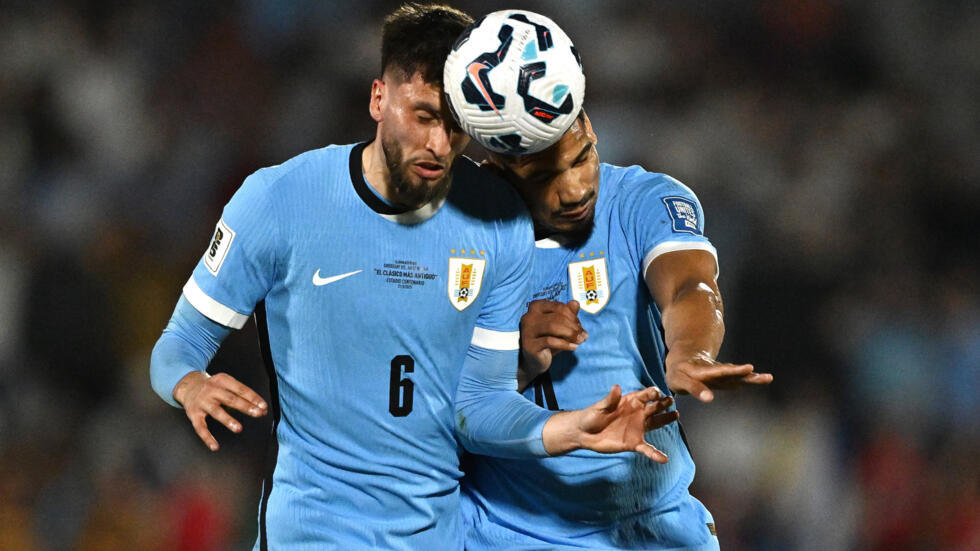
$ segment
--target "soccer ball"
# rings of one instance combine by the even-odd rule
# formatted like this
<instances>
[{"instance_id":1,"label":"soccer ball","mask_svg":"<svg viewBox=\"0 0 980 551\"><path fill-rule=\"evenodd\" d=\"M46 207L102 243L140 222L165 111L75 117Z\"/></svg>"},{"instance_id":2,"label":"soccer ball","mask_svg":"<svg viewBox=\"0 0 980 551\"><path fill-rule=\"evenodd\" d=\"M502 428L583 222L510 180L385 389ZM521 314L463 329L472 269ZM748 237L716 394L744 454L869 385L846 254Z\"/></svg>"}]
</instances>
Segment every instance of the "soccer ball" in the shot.
<instances>
[{"instance_id":1,"label":"soccer ball","mask_svg":"<svg viewBox=\"0 0 980 551\"><path fill-rule=\"evenodd\" d=\"M568 36L550 19L532 12L519 10L505 10L491 13L478 20L461 34L447 58L444 69L444 88L447 100L454 117L463 130L487 149L506 154L526 154L538 152L557 142L574 121L582 107L585 88L585 80L579 56Z\"/></svg>"}]
</instances>

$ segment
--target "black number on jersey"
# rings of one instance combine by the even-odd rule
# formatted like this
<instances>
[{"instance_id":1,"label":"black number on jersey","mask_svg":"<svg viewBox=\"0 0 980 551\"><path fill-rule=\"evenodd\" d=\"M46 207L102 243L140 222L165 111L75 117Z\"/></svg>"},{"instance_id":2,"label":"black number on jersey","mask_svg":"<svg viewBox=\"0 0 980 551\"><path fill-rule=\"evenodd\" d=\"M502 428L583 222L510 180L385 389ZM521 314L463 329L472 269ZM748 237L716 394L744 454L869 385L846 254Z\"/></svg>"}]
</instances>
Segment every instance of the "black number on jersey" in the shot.
<instances>
[{"instance_id":1,"label":"black number on jersey","mask_svg":"<svg viewBox=\"0 0 980 551\"><path fill-rule=\"evenodd\" d=\"M539 375L532 381L532 385L534 392L534 400L537 405L556 412L560 409L558 405L554 390L552 379L548 370Z\"/></svg>"},{"instance_id":2,"label":"black number on jersey","mask_svg":"<svg viewBox=\"0 0 980 551\"><path fill-rule=\"evenodd\" d=\"M402 378L403 373L413 373L415 364L414 359L408 355L398 355L391 360L390 369L389 404L389 412L396 417L403 417L411 413L413 406L414 382L407 378Z\"/></svg>"}]
</instances>

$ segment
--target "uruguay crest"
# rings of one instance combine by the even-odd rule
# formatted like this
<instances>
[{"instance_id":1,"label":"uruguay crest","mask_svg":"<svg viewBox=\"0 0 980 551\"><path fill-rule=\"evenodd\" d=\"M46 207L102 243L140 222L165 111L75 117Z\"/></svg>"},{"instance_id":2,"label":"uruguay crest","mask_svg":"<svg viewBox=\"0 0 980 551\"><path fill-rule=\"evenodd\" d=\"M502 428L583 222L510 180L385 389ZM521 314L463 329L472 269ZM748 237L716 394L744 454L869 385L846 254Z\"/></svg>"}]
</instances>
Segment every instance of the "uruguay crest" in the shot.
<instances>
[{"instance_id":1,"label":"uruguay crest","mask_svg":"<svg viewBox=\"0 0 980 551\"><path fill-rule=\"evenodd\" d=\"M460 312L475 302L482 286L486 260L477 258L465 258L451 257L449 260L448 293L450 304Z\"/></svg>"},{"instance_id":2,"label":"uruguay crest","mask_svg":"<svg viewBox=\"0 0 980 551\"><path fill-rule=\"evenodd\" d=\"M598 313L608 302L611 293L607 266L605 257L575 262L568 264L570 289L572 298L578 301L582 310L592 314Z\"/></svg>"}]
</instances>

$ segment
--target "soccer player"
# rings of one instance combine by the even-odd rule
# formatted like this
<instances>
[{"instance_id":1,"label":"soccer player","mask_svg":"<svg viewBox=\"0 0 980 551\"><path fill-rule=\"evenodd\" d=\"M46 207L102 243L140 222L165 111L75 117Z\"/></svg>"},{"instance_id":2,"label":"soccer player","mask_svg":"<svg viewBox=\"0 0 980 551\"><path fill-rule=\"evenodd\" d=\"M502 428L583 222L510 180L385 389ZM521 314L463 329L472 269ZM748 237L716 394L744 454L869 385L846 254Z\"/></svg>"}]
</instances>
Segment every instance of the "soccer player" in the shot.
<instances>
[{"instance_id":1,"label":"soccer player","mask_svg":"<svg viewBox=\"0 0 980 551\"><path fill-rule=\"evenodd\" d=\"M753 366L716 362L723 335L722 302L717 283L716 251L705 236L702 208L692 190L666 175L650 173L638 166L625 168L600 163L595 149L597 138L584 111L557 144L537 154L514 156L491 154L491 167L505 176L523 197L533 216L537 237L533 271L533 302L521 323L523 381L534 380L523 392L528 399L553 410L579 408L594 401L611 381L624 382L626 391L654 385L711 402L714 389L771 383L772 375L755 372ZM670 458L663 465L625 454L601 456L582 450L561 458L509 459L474 456L463 484L468 549L718 549L711 513L687 491L695 472L680 424L672 423L649 433L646 438Z\"/></svg>"},{"instance_id":2,"label":"soccer player","mask_svg":"<svg viewBox=\"0 0 980 551\"><path fill-rule=\"evenodd\" d=\"M631 450L657 460L660 456L643 440L644 432L664 422L666 402L653 387L623 395L617 387L589 408L557 414L534 405L516 393L520 319L527 300L533 225L519 197L467 158L456 159L469 139L453 125L441 92L443 62L453 42L472 19L452 8L409 4L387 17L383 30L381 77L373 82L368 110L378 125L372 142L318 149L250 175L226 206L205 254L187 282L169 324L152 351L151 376L154 389L167 402L183 408L201 440L213 450L219 448L205 421L209 415L235 433L242 427L226 408L254 416L273 415L275 459L264 482L255 549L461 549L463 535L459 509L459 440L471 451L517 457L545 456L586 448L604 452ZM208 375L204 370L231 329L240 328L254 311L270 378L271 404L227 374Z\"/></svg>"}]
</instances>

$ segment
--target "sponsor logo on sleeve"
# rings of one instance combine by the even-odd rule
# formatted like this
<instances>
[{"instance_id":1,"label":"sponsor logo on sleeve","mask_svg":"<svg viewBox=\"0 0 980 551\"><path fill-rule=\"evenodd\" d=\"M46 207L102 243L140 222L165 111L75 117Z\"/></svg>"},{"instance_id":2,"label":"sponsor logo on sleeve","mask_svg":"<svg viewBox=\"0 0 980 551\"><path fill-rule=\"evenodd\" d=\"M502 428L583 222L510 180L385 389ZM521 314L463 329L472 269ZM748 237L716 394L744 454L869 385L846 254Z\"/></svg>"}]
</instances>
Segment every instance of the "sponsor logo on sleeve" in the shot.
<instances>
[{"instance_id":1,"label":"sponsor logo on sleeve","mask_svg":"<svg viewBox=\"0 0 980 551\"><path fill-rule=\"evenodd\" d=\"M699 228L698 210L695 202L687 198L681 197L665 197L663 200L670 216L673 222L673 228L675 232L684 232L701 236L702 232Z\"/></svg>"},{"instance_id":2,"label":"sponsor logo on sleeve","mask_svg":"<svg viewBox=\"0 0 980 551\"><path fill-rule=\"evenodd\" d=\"M226 257L228 251L235 236L235 232L221 219L217 224L213 238L207 250L204 255L204 261L206 268L216 277Z\"/></svg>"}]
</instances>

